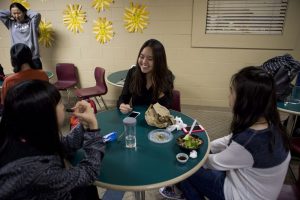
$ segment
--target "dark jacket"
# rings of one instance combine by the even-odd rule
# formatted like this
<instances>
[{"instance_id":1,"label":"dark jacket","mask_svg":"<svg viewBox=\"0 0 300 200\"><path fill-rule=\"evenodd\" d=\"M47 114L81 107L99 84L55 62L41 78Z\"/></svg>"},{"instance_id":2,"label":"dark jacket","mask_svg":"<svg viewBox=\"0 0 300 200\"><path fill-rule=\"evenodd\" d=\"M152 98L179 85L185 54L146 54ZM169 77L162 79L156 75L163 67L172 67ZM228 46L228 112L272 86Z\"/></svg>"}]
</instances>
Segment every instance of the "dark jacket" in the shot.
<instances>
[{"instance_id":1,"label":"dark jacket","mask_svg":"<svg viewBox=\"0 0 300 200\"><path fill-rule=\"evenodd\" d=\"M135 95L130 91L131 85L131 81L134 75L137 68L133 67L128 71L124 85L122 92L117 103L117 107L119 107L121 103L129 104L129 103L131 99L132 106L143 105L149 106L151 104L159 103L164 106L168 108L171 106L172 102L172 97L173 99L172 92L173 88L174 76L170 70L168 74L165 78L167 79L168 85L164 86L165 90L166 91L163 91L165 95L157 100L153 100L153 90L152 85L148 90L146 87L146 80L142 87L141 95Z\"/></svg>"},{"instance_id":2,"label":"dark jacket","mask_svg":"<svg viewBox=\"0 0 300 200\"><path fill-rule=\"evenodd\" d=\"M62 138L62 142L66 151L69 152L73 152L81 147L85 152L85 157L77 166L65 167L61 159L58 155L45 155L41 154L29 147L23 146L21 143L15 142L11 145L7 146L5 150L0 155L0 200L27 199L39 199L43 200L50 199L71 199L70 191L75 188L88 185L94 182L96 178L99 174L101 161L103 157L105 145L102 140L98 132L85 132L82 126L80 125L72 130L70 134ZM12 148L25 151L18 153L18 155L27 154L28 156L19 158L7 163L8 159L17 158L12 151Z\"/></svg>"}]
</instances>

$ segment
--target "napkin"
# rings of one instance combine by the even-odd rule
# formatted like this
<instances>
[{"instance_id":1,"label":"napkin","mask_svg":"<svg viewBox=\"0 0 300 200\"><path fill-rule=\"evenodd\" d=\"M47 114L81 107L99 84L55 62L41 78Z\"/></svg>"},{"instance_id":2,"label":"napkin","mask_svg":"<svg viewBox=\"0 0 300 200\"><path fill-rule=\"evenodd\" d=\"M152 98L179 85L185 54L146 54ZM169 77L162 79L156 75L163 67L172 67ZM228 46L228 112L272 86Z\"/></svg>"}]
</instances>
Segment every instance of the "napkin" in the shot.
<instances>
[{"instance_id":1,"label":"napkin","mask_svg":"<svg viewBox=\"0 0 300 200\"><path fill-rule=\"evenodd\" d=\"M166 128L167 131L171 132L175 130L175 129L179 130L183 130L181 129L187 127L187 124L183 123L182 119L180 118L182 117L177 117L176 115L175 120L175 124L171 125Z\"/></svg>"}]
</instances>

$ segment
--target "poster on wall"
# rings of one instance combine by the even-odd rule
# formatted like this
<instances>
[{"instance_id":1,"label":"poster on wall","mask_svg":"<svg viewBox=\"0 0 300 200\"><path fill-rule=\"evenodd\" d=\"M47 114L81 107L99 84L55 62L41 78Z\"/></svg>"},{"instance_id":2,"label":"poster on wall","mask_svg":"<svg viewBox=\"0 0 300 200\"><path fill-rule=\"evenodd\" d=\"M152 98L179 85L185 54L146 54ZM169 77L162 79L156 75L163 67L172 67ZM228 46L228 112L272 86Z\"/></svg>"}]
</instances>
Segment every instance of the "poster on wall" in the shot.
<instances>
[{"instance_id":1,"label":"poster on wall","mask_svg":"<svg viewBox=\"0 0 300 200\"><path fill-rule=\"evenodd\" d=\"M11 0L12 3L19 3L23 5L26 9L30 9L30 5L28 1L26 0Z\"/></svg>"},{"instance_id":2,"label":"poster on wall","mask_svg":"<svg viewBox=\"0 0 300 200\"><path fill-rule=\"evenodd\" d=\"M103 17L99 17L95 22L94 20L93 33L97 34L95 35L96 39L100 44L104 44L110 41L114 35L112 24L113 23L105 18L107 17L101 18Z\"/></svg>"},{"instance_id":3,"label":"poster on wall","mask_svg":"<svg viewBox=\"0 0 300 200\"><path fill-rule=\"evenodd\" d=\"M63 15L63 22L64 24L67 28L69 30L75 34L81 32L83 32L83 27L82 25L87 22L86 16L86 12L82 10L82 5L78 4L68 4L66 9L64 10Z\"/></svg>"},{"instance_id":4,"label":"poster on wall","mask_svg":"<svg viewBox=\"0 0 300 200\"><path fill-rule=\"evenodd\" d=\"M142 33L145 28L147 28L148 24L149 16L148 17L149 13L147 10L147 7L144 5L138 4L134 4L132 1L129 8L125 8L124 19L124 25L126 30L130 33L138 32Z\"/></svg>"},{"instance_id":5,"label":"poster on wall","mask_svg":"<svg viewBox=\"0 0 300 200\"><path fill-rule=\"evenodd\" d=\"M103 11L107 9L107 10L110 9L111 4L115 2L112 0L93 0L92 3L92 7L96 9L98 13L101 11Z\"/></svg>"},{"instance_id":6,"label":"poster on wall","mask_svg":"<svg viewBox=\"0 0 300 200\"><path fill-rule=\"evenodd\" d=\"M52 23L51 22L47 22L46 19L42 19L39 25L39 43L45 47L47 48L52 47L54 40L54 32L52 27Z\"/></svg>"}]
</instances>

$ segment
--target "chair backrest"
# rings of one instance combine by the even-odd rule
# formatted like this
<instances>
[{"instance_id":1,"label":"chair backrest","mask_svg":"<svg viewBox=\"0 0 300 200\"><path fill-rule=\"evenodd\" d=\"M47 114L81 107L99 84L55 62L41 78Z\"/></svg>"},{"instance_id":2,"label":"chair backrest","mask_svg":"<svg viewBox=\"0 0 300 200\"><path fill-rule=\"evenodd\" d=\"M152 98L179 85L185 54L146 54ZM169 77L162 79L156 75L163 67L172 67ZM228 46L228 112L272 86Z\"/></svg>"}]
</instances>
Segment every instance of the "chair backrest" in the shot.
<instances>
[{"instance_id":1,"label":"chair backrest","mask_svg":"<svg viewBox=\"0 0 300 200\"><path fill-rule=\"evenodd\" d=\"M180 95L180 91L174 89L172 92L173 94L173 103L172 101L171 109L181 112L181 108Z\"/></svg>"},{"instance_id":2,"label":"chair backrest","mask_svg":"<svg viewBox=\"0 0 300 200\"><path fill-rule=\"evenodd\" d=\"M105 79L105 69L101 67L96 67L94 73L95 78L96 82L96 84L97 86L102 88L102 90L103 88L105 92L104 94L108 93L107 92L107 87Z\"/></svg>"},{"instance_id":3,"label":"chair backrest","mask_svg":"<svg viewBox=\"0 0 300 200\"><path fill-rule=\"evenodd\" d=\"M59 81L74 81L78 82L76 71L76 68L74 64L70 63L59 63L56 65L56 69L57 79Z\"/></svg>"}]
</instances>

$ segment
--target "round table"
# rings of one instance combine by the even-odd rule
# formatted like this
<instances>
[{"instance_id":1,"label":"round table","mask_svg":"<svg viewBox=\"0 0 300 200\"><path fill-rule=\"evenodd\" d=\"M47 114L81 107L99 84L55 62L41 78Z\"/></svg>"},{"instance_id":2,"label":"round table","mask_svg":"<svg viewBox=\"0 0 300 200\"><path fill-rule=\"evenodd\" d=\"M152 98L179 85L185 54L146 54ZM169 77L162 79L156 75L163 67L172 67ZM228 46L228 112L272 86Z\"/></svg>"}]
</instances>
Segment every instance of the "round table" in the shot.
<instances>
[{"instance_id":1,"label":"round table","mask_svg":"<svg viewBox=\"0 0 300 200\"><path fill-rule=\"evenodd\" d=\"M107 82L112 85L119 87L123 87L128 71L128 68L127 70L123 70L114 72L108 75L106 79Z\"/></svg>"},{"instance_id":2,"label":"round table","mask_svg":"<svg viewBox=\"0 0 300 200\"><path fill-rule=\"evenodd\" d=\"M296 123L297 120L299 115L300 115L300 105L298 102L297 104L284 102L278 101L277 104L277 108L278 110L289 114L288 122L287 127L287 131L289 136L292 136L292 134L294 130Z\"/></svg>"},{"instance_id":3,"label":"round table","mask_svg":"<svg viewBox=\"0 0 300 200\"><path fill-rule=\"evenodd\" d=\"M187 178L197 171L204 163L208 155L210 148L210 141L206 132L196 133L204 142L198 151L198 157L194 159L190 158L186 164L180 164L176 159L176 154L182 151L176 143L176 138L184 133L181 131L173 131L174 138L170 142L161 144L155 143L148 139L148 132L158 128L147 125L144 116L146 109L145 107L134 107L134 110L141 113L137 118L136 138L137 146L134 150L125 148L125 143L124 138L120 141L111 142L107 144L104 158L101 165L100 174L95 183L98 186L109 189L128 191L135 191L143 199L145 198L144 191L174 184L179 182ZM122 121L127 115L122 114L118 109L113 109L98 113L97 118L101 128L101 135L105 135L116 130L118 137L123 133L123 125ZM194 119L179 112L171 110L171 114L182 118L183 122L190 126L193 123ZM78 163L83 157L83 152L79 151L73 161L73 164Z\"/></svg>"},{"instance_id":4,"label":"round table","mask_svg":"<svg viewBox=\"0 0 300 200\"><path fill-rule=\"evenodd\" d=\"M53 72L49 71L45 71L49 79L53 78L54 74Z\"/></svg>"}]
</instances>

